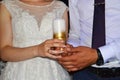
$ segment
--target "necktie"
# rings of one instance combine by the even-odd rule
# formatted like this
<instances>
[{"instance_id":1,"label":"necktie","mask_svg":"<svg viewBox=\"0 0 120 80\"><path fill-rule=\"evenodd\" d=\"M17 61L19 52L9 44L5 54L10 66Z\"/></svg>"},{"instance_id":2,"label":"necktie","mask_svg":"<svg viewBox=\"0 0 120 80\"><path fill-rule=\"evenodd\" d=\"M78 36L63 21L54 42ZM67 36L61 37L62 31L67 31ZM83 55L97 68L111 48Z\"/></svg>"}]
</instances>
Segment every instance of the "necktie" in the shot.
<instances>
[{"instance_id":1,"label":"necktie","mask_svg":"<svg viewBox=\"0 0 120 80\"><path fill-rule=\"evenodd\" d=\"M94 7L94 13L93 26L92 40L92 48L96 48L95 49L101 46L105 45L105 0L95 0L94 4L95 2Z\"/></svg>"}]
</instances>

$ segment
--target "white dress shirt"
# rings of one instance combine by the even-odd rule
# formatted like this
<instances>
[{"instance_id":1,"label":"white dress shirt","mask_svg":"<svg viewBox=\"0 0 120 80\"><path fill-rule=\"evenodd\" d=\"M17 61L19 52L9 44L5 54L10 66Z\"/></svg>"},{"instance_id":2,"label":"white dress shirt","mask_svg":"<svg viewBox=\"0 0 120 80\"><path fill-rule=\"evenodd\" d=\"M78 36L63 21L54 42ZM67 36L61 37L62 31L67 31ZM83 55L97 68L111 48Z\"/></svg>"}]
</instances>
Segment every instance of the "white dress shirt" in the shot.
<instances>
[{"instance_id":1,"label":"white dress shirt","mask_svg":"<svg viewBox=\"0 0 120 80\"><path fill-rule=\"evenodd\" d=\"M94 6L94 0L69 0L70 17L70 30L68 43L73 45L74 46L86 46L91 47L92 37L93 20ZM106 63L102 66L99 67L120 67L120 0L106 0L105 3L105 16L106 34L106 45L104 46L99 47L100 50L104 59L104 63Z\"/></svg>"}]
</instances>

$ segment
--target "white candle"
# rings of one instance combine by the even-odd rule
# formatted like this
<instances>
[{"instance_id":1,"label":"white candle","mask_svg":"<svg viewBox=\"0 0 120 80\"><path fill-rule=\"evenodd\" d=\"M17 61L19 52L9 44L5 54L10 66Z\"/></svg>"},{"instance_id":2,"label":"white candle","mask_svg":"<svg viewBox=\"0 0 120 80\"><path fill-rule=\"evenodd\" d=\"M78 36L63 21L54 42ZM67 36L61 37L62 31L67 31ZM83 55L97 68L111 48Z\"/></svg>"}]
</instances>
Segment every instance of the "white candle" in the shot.
<instances>
[{"instance_id":1,"label":"white candle","mask_svg":"<svg viewBox=\"0 0 120 80\"><path fill-rule=\"evenodd\" d=\"M54 34L53 32L54 35L52 36L56 39L61 39L66 40L66 31L65 20L60 18L58 18L54 20L53 23L53 28L54 32L53 30Z\"/></svg>"},{"instance_id":2,"label":"white candle","mask_svg":"<svg viewBox=\"0 0 120 80\"><path fill-rule=\"evenodd\" d=\"M65 32L65 20L63 19L56 19L53 21L54 33Z\"/></svg>"}]
</instances>

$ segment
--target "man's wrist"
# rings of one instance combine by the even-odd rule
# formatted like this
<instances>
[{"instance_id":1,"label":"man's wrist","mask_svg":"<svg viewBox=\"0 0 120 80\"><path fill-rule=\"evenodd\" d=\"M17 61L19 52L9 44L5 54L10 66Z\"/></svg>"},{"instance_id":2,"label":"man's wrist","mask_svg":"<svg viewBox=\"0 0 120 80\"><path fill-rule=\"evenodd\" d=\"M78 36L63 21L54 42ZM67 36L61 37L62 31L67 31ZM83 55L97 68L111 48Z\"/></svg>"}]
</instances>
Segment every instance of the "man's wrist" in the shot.
<instances>
[{"instance_id":1,"label":"man's wrist","mask_svg":"<svg viewBox=\"0 0 120 80\"><path fill-rule=\"evenodd\" d=\"M96 60L96 65L98 65L99 66L104 64L103 56L102 55L100 50L98 49L96 49L98 57L97 62Z\"/></svg>"}]
</instances>

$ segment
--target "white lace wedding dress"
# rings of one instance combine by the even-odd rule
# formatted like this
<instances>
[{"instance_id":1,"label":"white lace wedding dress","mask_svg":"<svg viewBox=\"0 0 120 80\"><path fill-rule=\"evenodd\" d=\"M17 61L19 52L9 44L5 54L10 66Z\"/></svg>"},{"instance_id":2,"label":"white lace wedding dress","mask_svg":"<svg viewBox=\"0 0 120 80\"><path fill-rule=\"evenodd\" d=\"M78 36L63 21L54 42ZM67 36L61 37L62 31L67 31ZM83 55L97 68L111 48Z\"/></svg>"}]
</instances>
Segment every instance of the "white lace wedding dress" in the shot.
<instances>
[{"instance_id":1,"label":"white lace wedding dress","mask_svg":"<svg viewBox=\"0 0 120 80\"><path fill-rule=\"evenodd\" d=\"M4 4L10 13L12 17L12 21L13 39L13 46L15 47L19 47L21 48L35 45L39 44L48 39L49 39L53 38L52 33L53 35L52 25L52 21L55 17L57 12L58 14L59 12L59 17L62 17L64 12L67 8L67 6L61 2L56 0L52 1L49 5L42 6L38 6L26 4L18 0L3 0L2 4ZM0 77L0 80L70 80L70 77L68 73L64 69L64 68L55 61L50 59L46 58L37 57L29 60L17 62L8 62Z\"/></svg>"}]
</instances>

